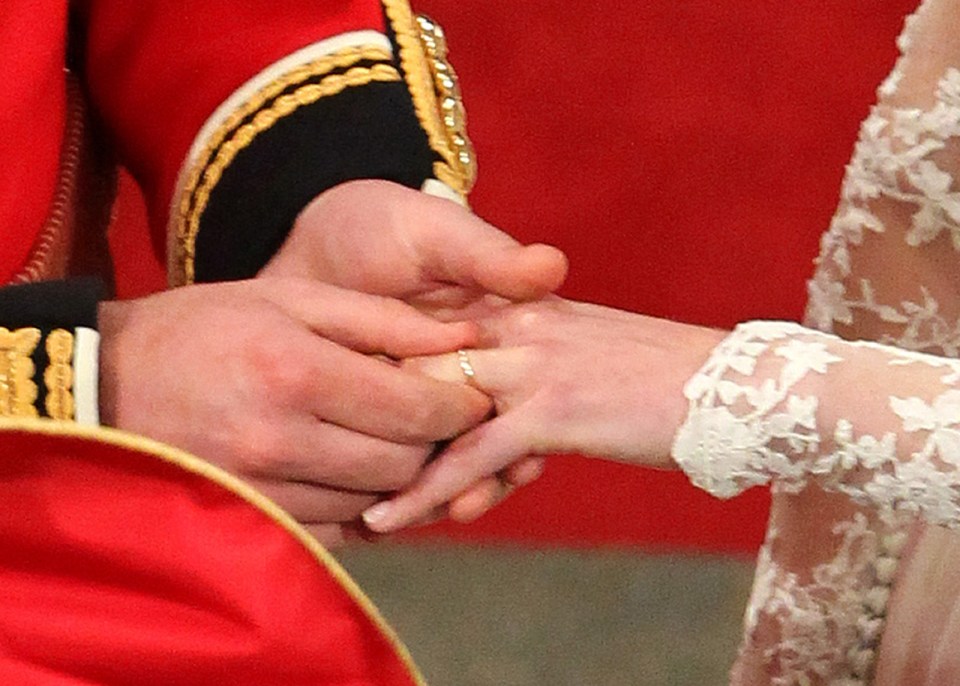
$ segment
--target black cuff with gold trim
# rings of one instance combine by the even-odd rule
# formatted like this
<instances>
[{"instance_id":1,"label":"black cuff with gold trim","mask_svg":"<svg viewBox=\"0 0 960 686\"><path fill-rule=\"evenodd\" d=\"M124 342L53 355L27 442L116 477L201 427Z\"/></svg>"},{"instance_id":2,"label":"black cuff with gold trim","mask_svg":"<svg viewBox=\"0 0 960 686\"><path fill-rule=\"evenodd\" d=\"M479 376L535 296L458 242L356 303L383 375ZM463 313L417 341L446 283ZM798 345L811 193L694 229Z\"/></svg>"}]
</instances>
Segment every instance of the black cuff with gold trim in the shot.
<instances>
[{"instance_id":1,"label":"black cuff with gold trim","mask_svg":"<svg viewBox=\"0 0 960 686\"><path fill-rule=\"evenodd\" d=\"M0 416L43 417L68 420L74 418L74 403L72 391L75 331L80 328L96 330L98 304L105 297L106 287L99 279L79 278L70 280L41 282L0 288Z\"/></svg>"},{"instance_id":2,"label":"black cuff with gold trim","mask_svg":"<svg viewBox=\"0 0 960 686\"><path fill-rule=\"evenodd\" d=\"M170 284L251 278L280 248L300 211L321 192L353 179L384 179L420 190L429 178L443 182L455 195L465 199L475 172L473 153L465 133L465 120L454 73L446 61L446 46L441 29L428 19L414 17L406 0L382 0L388 28L384 41L346 47L272 74L270 69L257 77L255 93L241 89L208 126L214 129L192 150L178 187L178 197L171 223Z\"/></svg>"},{"instance_id":3,"label":"black cuff with gold trim","mask_svg":"<svg viewBox=\"0 0 960 686\"><path fill-rule=\"evenodd\" d=\"M419 123L406 86L386 50L379 53L352 49L279 78L275 88L255 100L242 117L233 117L214 137L214 142L192 176L198 183L188 185L180 208L185 210L184 222L193 250L190 281L217 281L250 277L269 260L283 242L298 213L321 192L346 181L365 178L387 179L417 189L431 174L436 158Z\"/></svg>"},{"instance_id":4,"label":"black cuff with gold trim","mask_svg":"<svg viewBox=\"0 0 960 686\"><path fill-rule=\"evenodd\" d=\"M224 169L205 206L195 244L195 281L215 281L244 278L254 275L280 247L299 212L319 193L349 180L369 178L386 179L417 189L432 175L433 155L418 124L404 86L401 82L371 82L303 106L272 123Z\"/></svg>"}]
</instances>

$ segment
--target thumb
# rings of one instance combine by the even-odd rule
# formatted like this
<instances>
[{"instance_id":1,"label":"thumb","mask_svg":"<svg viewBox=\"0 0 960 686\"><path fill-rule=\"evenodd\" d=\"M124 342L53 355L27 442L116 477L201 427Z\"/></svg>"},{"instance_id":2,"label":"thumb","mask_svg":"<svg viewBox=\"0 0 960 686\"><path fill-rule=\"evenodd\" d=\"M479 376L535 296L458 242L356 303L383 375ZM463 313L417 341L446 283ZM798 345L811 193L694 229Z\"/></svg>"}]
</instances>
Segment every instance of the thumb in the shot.
<instances>
[{"instance_id":1,"label":"thumb","mask_svg":"<svg viewBox=\"0 0 960 686\"><path fill-rule=\"evenodd\" d=\"M420 258L422 267L433 279L473 288L514 300L527 300L536 299L554 291L562 285L567 273L567 258L558 248L543 244L524 245L462 207L450 201L436 199L436 208L421 225L420 246Z\"/></svg>"}]
</instances>

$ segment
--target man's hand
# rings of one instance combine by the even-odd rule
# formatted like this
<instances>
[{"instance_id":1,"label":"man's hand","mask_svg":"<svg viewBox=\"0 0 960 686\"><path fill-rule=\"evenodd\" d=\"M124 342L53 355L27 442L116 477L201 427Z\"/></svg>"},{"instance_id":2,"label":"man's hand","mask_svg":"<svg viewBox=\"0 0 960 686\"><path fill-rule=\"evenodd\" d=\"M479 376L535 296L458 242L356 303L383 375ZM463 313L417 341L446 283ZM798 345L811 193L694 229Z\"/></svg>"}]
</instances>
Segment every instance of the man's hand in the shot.
<instances>
[{"instance_id":1,"label":"man's hand","mask_svg":"<svg viewBox=\"0 0 960 686\"><path fill-rule=\"evenodd\" d=\"M567 260L561 251L547 245L523 245L455 203L384 181L358 181L343 184L319 196L301 213L283 247L260 274L310 278L357 291L399 298L440 319L488 315L495 295L508 301L534 301L559 288L567 273ZM528 457L507 468L496 478L484 479L453 501L447 511L456 520L468 521L480 516L505 496L511 487L530 483L542 473L543 460Z\"/></svg>"},{"instance_id":2,"label":"man's hand","mask_svg":"<svg viewBox=\"0 0 960 686\"><path fill-rule=\"evenodd\" d=\"M247 479L292 514L326 544L338 543L343 531L341 524L353 520L382 494L402 487L414 478L430 454L434 442L451 438L480 422L491 409L486 396L459 383L444 383L404 370L387 359L454 350L474 341L475 328L468 324L443 324L393 300L347 291L307 279L263 278L245 282L191 286L139 300L101 305L101 411L105 423L179 446Z\"/></svg>"},{"instance_id":3,"label":"man's hand","mask_svg":"<svg viewBox=\"0 0 960 686\"><path fill-rule=\"evenodd\" d=\"M382 181L359 181L343 184L319 196L300 214L286 242L260 274L312 278L347 289L402 299L423 309L457 307L490 293L513 301L534 300L558 289L566 276L567 262L562 252L547 245L524 246L456 203Z\"/></svg>"}]
</instances>

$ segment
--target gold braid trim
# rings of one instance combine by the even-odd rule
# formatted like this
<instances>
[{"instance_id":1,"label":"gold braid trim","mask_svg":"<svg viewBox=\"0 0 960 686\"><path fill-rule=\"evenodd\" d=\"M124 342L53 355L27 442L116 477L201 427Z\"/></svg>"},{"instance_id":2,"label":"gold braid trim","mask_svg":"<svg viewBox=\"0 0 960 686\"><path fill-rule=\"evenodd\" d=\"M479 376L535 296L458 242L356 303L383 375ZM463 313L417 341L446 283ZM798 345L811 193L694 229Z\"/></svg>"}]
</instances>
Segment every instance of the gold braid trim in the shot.
<instances>
[{"instance_id":1,"label":"gold braid trim","mask_svg":"<svg viewBox=\"0 0 960 686\"><path fill-rule=\"evenodd\" d=\"M392 59L389 52L380 47L350 47L303 65L280 77L263 88L241 107L229 115L208 139L196 165L191 169L186 181L180 204L180 214L184 217L188 213L192 195L200 181L203 170L218 147L241 122L254 114L287 89L335 70L348 68L360 61L373 61L388 62Z\"/></svg>"},{"instance_id":2,"label":"gold braid trim","mask_svg":"<svg viewBox=\"0 0 960 686\"><path fill-rule=\"evenodd\" d=\"M448 160L447 169L439 172L445 174L454 173L454 183L448 181L438 174L438 178L448 183L464 197L471 191L476 181L477 169L475 152L467 133L466 113L459 87L457 74L448 60L448 49L445 35L440 25L424 15L418 15L416 19L420 32L420 39L427 56L442 123L453 158ZM439 170L435 167L435 174Z\"/></svg>"},{"instance_id":3,"label":"gold braid trim","mask_svg":"<svg viewBox=\"0 0 960 686\"><path fill-rule=\"evenodd\" d=\"M38 417L38 412L35 406L39 391L33 380L35 366L31 358L41 338L41 330L34 328L22 328L11 331L0 326L0 416L13 417Z\"/></svg>"},{"instance_id":4,"label":"gold braid trim","mask_svg":"<svg viewBox=\"0 0 960 686\"><path fill-rule=\"evenodd\" d=\"M177 279L178 283L193 284L195 273L195 246L201 218L214 188L226 170L240 152L251 144L259 134L269 129L278 121L304 106L314 104L322 98L335 95L348 88L366 85L373 82L394 82L402 80L396 67L386 64L377 64L371 67L354 67L341 74L332 74L315 83L304 85L294 91L275 98L267 108L262 106L271 99L262 93L269 92L279 93L291 86L275 83L265 89L242 110L246 113L233 115L227 120L235 126L252 115L252 119L231 132L227 122L212 136L204 157L191 173L182 196L177 226L178 242L182 272ZM221 145L213 142L224 139L232 133Z\"/></svg>"},{"instance_id":5,"label":"gold braid trim","mask_svg":"<svg viewBox=\"0 0 960 686\"><path fill-rule=\"evenodd\" d=\"M452 161L452 154L445 135L433 85L433 80L414 15L406 0L383 0L387 16L391 22L399 49L400 62L404 71L417 116L428 137L431 147L448 163Z\"/></svg>"},{"instance_id":6,"label":"gold braid trim","mask_svg":"<svg viewBox=\"0 0 960 686\"><path fill-rule=\"evenodd\" d=\"M72 389L74 374L72 363L74 346L74 335L63 329L56 329L47 336L46 343L46 348L49 359L49 365L44 372L44 381L47 391L45 402L45 409L50 418L58 420L72 420L74 416L74 398L72 394Z\"/></svg>"},{"instance_id":7,"label":"gold braid trim","mask_svg":"<svg viewBox=\"0 0 960 686\"><path fill-rule=\"evenodd\" d=\"M465 199L472 185L475 174L475 163L472 148L459 122L464 120L460 117L457 131L451 131L438 98L438 91L446 106L447 83L455 84L453 72L446 60L446 49L442 32L436 24L428 19L415 16L406 0L383 0L384 8L393 28L400 54L400 60L418 119L427 135L431 147L442 159L434 165L434 175L452 188ZM458 107L462 108L457 90L455 97ZM456 146L454 139L462 141L463 147ZM462 165L461 160L468 158L470 163ZM461 152L468 149L469 153L461 156ZM451 89L448 94L455 95Z\"/></svg>"}]
</instances>

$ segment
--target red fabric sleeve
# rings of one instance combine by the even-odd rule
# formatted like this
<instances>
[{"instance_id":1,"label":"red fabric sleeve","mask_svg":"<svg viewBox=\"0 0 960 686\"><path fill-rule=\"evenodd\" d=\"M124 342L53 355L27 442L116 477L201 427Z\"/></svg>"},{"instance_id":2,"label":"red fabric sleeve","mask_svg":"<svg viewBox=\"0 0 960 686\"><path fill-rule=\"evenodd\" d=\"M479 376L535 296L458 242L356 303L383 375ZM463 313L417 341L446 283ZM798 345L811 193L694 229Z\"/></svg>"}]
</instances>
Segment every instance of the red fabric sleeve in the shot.
<instances>
[{"instance_id":1,"label":"red fabric sleeve","mask_svg":"<svg viewBox=\"0 0 960 686\"><path fill-rule=\"evenodd\" d=\"M0 425L0 498L14 506L0 508L0 683L57 686L124 684L338 686L424 686L407 652L377 612L326 552L276 507L237 480L183 453L124 433L35 421Z\"/></svg>"},{"instance_id":2,"label":"red fabric sleeve","mask_svg":"<svg viewBox=\"0 0 960 686\"><path fill-rule=\"evenodd\" d=\"M4 88L0 98L0 159L4 163L0 175L0 226L3 232L3 248L0 252L0 281L5 282L22 269L39 229L47 218L55 189L65 120L66 96L63 86L64 47L66 40L66 5L58 0L45 0L34 2L12 2L0 2L0 64L2 68Z\"/></svg>"},{"instance_id":3,"label":"red fabric sleeve","mask_svg":"<svg viewBox=\"0 0 960 686\"><path fill-rule=\"evenodd\" d=\"M245 0L241 2L208 0L85 0L81 13L87 33L87 79L95 105L110 129L123 162L132 170L146 193L154 232L162 232L167 216L169 200L181 163L195 136L210 114L243 83L282 57L325 38L345 32L368 29L386 32L381 3L376 0L341 0L318 2L299 0Z\"/></svg>"}]
</instances>

